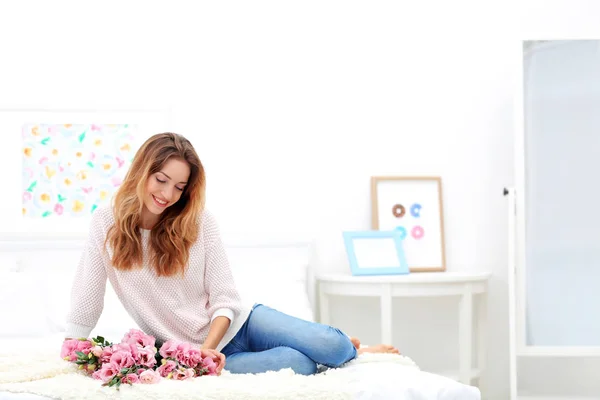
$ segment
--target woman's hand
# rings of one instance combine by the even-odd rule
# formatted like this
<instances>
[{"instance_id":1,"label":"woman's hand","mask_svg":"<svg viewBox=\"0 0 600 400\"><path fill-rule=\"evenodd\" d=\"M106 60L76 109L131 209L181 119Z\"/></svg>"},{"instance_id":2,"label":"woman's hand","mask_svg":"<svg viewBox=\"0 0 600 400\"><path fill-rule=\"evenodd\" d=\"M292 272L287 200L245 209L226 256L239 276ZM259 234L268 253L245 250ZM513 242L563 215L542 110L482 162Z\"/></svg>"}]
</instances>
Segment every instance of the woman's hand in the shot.
<instances>
[{"instance_id":1,"label":"woman's hand","mask_svg":"<svg viewBox=\"0 0 600 400\"><path fill-rule=\"evenodd\" d=\"M203 348L202 350L201 348L202 356L205 357L211 357L213 360L217 365L217 370L216 368L217 375L220 375L224 367L226 362L226 358L225 355L213 349Z\"/></svg>"}]
</instances>

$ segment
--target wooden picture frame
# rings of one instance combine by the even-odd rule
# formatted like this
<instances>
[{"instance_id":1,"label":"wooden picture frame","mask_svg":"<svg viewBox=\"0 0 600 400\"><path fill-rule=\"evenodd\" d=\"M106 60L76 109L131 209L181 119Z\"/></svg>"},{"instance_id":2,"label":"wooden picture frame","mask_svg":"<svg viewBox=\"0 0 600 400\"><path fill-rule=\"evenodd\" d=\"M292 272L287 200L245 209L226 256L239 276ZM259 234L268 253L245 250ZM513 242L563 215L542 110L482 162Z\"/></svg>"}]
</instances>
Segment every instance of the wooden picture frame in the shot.
<instances>
[{"instance_id":1,"label":"wooden picture frame","mask_svg":"<svg viewBox=\"0 0 600 400\"><path fill-rule=\"evenodd\" d=\"M404 250L411 272L442 272L446 270L443 204L442 186L441 177L379 176L372 176L371 184L372 229L382 231L397 230L401 232Z\"/></svg>"}]
</instances>

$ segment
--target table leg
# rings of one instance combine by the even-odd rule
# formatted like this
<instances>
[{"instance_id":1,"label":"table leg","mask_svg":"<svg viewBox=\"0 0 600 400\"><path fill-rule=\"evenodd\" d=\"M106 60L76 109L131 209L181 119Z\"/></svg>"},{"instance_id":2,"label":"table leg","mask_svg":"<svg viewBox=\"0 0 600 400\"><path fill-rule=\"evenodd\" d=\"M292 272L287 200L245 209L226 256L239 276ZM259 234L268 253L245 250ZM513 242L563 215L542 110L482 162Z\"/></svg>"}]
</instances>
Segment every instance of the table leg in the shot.
<instances>
[{"instance_id":1,"label":"table leg","mask_svg":"<svg viewBox=\"0 0 600 400\"><path fill-rule=\"evenodd\" d=\"M487 356L487 293L482 293L479 300L477 317L478 333L478 347L477 351L478 355L478 360L477 367L482 375L486 366ZM479 385L481 390L481 376L480 374Z\"/></svg>"},{"instance_id":2,"label":"table leg","mask_svg":"<svg viewBox=\"0 0 600 400\"><path fill-rule=\"evenodd\" d=\"M319 306L320 314L320 321L321 323L326 325L330 325L330 309L329 300L328 296L323 290L319 289L319 296L320 308Z\"/></svg>"},{"instance_id":3,"label":"table leg","mask_svg":"<svg viewBox=\"0 0 600 400\"><path fill-rule=\"evenodd\" d=\"M459 382L471 385L472 357L472 347L473 343L472 339L473 321L473 304L471 291L467 288L465 292L462 295L459 304Z\"/></svg>"},{"instance_id":4,"label":"table leg","mask_svg":"<svg viewBox=\"0 0 600 400\"><path fill-rule=\"evenodd\" d=\"M392 304L391 285L389 284L382 285L382 290L380 298L381 306L380 304L381 314L381 324L382 344L392 344Z\"/></svg>"}]
</instances>

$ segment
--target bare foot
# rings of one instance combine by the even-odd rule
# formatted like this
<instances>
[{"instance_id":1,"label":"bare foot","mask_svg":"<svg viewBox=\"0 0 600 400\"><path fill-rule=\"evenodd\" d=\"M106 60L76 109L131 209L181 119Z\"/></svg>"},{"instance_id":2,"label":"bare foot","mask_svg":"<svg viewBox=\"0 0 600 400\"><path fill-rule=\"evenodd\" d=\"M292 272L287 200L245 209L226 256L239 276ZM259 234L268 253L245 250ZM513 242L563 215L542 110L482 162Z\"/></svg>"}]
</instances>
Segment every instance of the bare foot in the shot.
<instances>
[{"instance_id":1,"label":"bare foot","mask_svg":"<svg viewBox=\"0 0 600 400\"><path fill-rule=\"evenodd\" d=\"M399 350L390 345L380 344L379 345L371 346L358 349L358 353L360 354L367 353L379 353L396 354L400 354Z\"/></svg>"},{"instance_id":2,"label":"bare foot","mask_svg":"<svg viewBox=\"0 0 600 400\"><path fill-rule=\"evenodd\" d=\"M361 344L359 339L354 337L350 337L350 339L355 348L358 349L360 348L360 344Z\"/></svg>"}]
</instances>

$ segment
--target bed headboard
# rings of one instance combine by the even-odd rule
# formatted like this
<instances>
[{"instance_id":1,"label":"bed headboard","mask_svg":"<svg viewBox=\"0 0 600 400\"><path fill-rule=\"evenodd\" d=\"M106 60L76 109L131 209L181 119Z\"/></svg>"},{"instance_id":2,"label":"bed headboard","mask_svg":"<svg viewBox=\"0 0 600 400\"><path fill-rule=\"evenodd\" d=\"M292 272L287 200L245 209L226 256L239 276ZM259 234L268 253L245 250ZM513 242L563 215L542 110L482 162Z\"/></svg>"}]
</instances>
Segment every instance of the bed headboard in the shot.
<instances>
[{"instance_id":1,"label":"bed headboard","mask_svg":"<svg viewBox=\"0 0 600 400\"><path fill-rule=\"evenodd\" d=\"M37 308L45 311L37 318L45 318L49 330L54 333L63 329L62 323L69 301L71 283L86 237L80 234L20 234L0 234L0 300L8 304L19 304L20 310L6 316L0 311L0 318L16 318L24 313L33 313ZM260 302L305 319L316 320L316 303L314 273L311 267L314 253L312 241L306 237L295 237L279 234L223 234L223 239L237 286L244 301L248 303ZM132 323L128 316L123 315L123 309L108 283L105 299L105 309L96 329L104 333L115 328L115 333ZM9 333L6 328L0 328L0 336L10 336L29 331L33 332L41 328L32 325L15 328ZM120 327L113 326L120 317ZM111 318L104 318L105 313Z\"/></svg>"}]
</instances>

